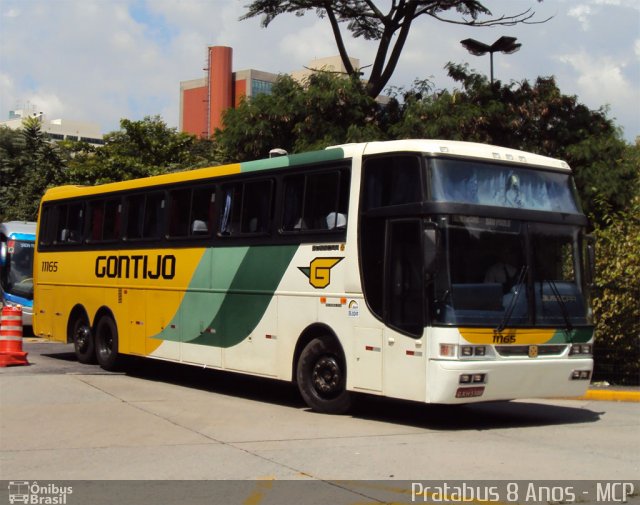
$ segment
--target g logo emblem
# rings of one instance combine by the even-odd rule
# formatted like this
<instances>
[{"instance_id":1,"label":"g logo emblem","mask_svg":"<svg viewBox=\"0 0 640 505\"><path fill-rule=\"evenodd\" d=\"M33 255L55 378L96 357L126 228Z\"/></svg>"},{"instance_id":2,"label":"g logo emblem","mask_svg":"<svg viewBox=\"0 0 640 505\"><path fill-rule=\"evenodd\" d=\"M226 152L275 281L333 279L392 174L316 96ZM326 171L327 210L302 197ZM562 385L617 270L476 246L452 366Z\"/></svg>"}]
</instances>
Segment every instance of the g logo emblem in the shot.
<instances>
[{"instance_id":1,"label":"g logo emblem","mask_svg":"<svg viewBox=\"0 0 640 505\"><path fill-rule=\"evenodd\" d=\"M344 258L316 258L310 262L310 267L298 267L300 271L308 277L311 285L317 289L322 289L328 286L331 282L330 275L331 269Z\"/></svg>"}]
</instances>

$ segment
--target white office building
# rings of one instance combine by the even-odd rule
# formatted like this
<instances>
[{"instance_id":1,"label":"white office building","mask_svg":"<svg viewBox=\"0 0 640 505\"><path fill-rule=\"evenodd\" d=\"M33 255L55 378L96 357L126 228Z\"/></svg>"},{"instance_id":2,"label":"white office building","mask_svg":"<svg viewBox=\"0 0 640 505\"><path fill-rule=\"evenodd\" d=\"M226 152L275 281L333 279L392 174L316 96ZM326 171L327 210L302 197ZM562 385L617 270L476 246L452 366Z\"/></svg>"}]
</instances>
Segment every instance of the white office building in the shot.
<instances>
[{"instance_id":1,"label":"white office building","mask_svg":"<svg viewBox=\"0 0 640 505\"><path fill-rule=\"evenodd\" d=\"M103 138L99 125L94 123L84 122L66 119L48 119L44 113L40 112L29 112L23 109L9 111L9 119L5 121L0 121L0 127L4 126L16 130L22 128L22 122L27 117L35 117L39 119L41 123L41 130L53 141L60 141L64 140L81 141L96 145L101 145L104 143Z\"/></svg>"}]
</instances>

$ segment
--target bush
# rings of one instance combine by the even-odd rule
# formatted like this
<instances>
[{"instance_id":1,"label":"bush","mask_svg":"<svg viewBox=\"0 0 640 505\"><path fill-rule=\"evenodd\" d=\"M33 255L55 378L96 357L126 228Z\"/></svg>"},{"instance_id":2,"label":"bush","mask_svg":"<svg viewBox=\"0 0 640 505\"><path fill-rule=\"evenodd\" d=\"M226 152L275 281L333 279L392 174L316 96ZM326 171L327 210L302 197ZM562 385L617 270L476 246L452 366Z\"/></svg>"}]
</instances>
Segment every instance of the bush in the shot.
<instances>
[{"instance_id":1,"label":"bush","mask_svg":"<svg viewBox=\"0 0 640 505\"><path fill-rule=\"evenodd\" d=\"M594 315L597 329L594 353L595 365L594 380L605 380L613 384L628 385L640 385L640 193L635 196L628 210L611 215L605 212L605 225L597 227L594 232L597 242L596 283L596 296L594 300Z\"/></svg>"}]
</instances>

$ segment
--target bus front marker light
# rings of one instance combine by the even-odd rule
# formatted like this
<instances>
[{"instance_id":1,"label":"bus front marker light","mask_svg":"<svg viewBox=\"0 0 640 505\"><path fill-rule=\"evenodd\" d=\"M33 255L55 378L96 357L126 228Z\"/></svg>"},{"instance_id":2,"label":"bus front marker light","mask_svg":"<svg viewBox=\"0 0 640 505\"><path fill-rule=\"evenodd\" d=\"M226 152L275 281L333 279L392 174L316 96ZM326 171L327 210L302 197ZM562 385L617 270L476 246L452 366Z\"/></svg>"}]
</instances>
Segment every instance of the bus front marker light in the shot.
<instances>
[{"instance_id":1,"label":"bus front marker light","mask_svg":"<svg viewBox=\"0 0 640 505\"><path fill-rule=\"evenodd\" d=\"M574 380L589 380L591 376L591 371L589 370L573 370L571 375L571 379Z\"/></svg>"},{"instance_id":2,"label":"bus front marker light","mask_svg":"<svg viewBox=\"0 0 640 505\"><path fill-rule=\"evenodd\" d=\"M473 374L472 378L472 382L475 383L484 383L485 381L485 374Z\"/></svg>"}]
</instances>

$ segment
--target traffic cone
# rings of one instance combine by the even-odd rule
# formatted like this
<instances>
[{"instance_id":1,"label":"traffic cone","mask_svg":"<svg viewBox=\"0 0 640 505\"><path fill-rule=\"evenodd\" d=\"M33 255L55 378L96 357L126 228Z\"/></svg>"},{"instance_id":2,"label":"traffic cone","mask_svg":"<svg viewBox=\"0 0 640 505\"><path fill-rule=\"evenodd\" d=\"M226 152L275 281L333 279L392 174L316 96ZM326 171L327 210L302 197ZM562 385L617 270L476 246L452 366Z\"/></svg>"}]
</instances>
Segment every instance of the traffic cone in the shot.
<instances>
[{"instance_id":1,"label":"traffic cone","mask_svg":"<svg viewBox=\"0 0 640 505\"><path fill-rule=\"evenodd\" d=\"M26 357L28 353L22 351L22 345L23 332L22 321L22 309L17 307L6 306L2 308L0 320L0 367L24 365L29 365Z\"/></svg>"}]
</instances>

